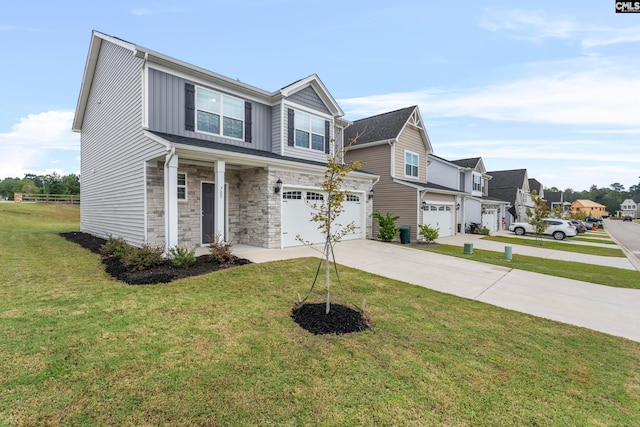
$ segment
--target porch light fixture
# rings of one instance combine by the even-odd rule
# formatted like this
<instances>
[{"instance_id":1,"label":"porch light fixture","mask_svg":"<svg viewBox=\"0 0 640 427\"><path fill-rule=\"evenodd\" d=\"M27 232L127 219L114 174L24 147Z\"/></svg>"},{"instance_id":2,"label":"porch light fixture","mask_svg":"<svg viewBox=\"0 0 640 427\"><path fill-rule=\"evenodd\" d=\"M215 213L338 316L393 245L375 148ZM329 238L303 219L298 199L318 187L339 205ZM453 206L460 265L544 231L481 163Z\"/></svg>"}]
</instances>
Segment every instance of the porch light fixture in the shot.
<instances>
[{"instance_id":1,"label":"porch light fixture","mask_svg":"<svg viewBox=\"0 0 640 427\"><path fill-rule=\"evenodd\" d=\"M277 194L281 191L283 183L281 179L280 178L276 181L276 185L274 187L274 193Z\"/></svg>"},{"instance_id":2,"label":"porch light fixture","mask_svg":"<svg viewBox=\"0 0 640 427\"><path fill-rule=\"evenodd\" d=\"M460 210L460 203L457 203L456 206L456 210Z\"/></svg>"},{"instance_id":3,"label":"porch light fixture","mask_svg":"<svg viewBox=\"0 0 640 427\"><path fill-rule=\"evenodd\" d=\"M371 188L368 194L368 199L371 200L374 198L374 190L372 189Z\"/></svg>"},{"instance_id":4,"label":"porch light fixture","mask_svg":"<svg viewBox=\"0 0 640 427\"><path fill-rule=\"evenodd\" d=\"M422 201L421 207L423 211L427 210L427 203L426 201Z\"/></svg>"}]
</instances>

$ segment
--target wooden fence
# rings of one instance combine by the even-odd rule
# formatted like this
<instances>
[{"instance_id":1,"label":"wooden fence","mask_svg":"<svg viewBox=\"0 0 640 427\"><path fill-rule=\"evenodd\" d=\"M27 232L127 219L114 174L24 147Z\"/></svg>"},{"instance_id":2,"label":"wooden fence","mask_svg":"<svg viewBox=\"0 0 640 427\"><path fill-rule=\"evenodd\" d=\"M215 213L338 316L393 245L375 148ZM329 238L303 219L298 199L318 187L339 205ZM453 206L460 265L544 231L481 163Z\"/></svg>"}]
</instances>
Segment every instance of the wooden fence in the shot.
<instances>
[{"instance_id":1,"label":"wooden fence","mask_svg":"<svg viewBox=\"0 0 640 427\"><path fill-rule=\"evenodd\" d=\"M14 203L35 203L58 204L63 204L80 205L80 195L58 194L38 194L18 193L14 193Z\"/></svg>"}]
</instances>

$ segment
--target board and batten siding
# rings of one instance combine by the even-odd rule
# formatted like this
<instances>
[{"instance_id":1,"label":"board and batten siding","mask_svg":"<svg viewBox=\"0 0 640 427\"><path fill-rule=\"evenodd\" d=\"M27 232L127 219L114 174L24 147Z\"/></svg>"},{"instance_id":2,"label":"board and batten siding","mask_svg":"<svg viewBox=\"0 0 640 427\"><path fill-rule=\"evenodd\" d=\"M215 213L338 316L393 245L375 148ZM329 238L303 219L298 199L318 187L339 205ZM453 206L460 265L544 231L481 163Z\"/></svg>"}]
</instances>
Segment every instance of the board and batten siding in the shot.
<instances>
[{"instance_id":1,"label":"board and batten siding","mask_svg":"<svg viewBox=\"0 0 640 427\"><path fill-rule=\"evenodd\" d=\"M242 95L220 90L213 85L209 86L198 84L153 68L149 68L148 73L149 106L148 119L149 130L199 139L270 152L272 151L272 112L270 106L254 101L249 101L252 105L252 141L248 142L194 131L186 131L185 126L185 84L189 83L211 89L217 92L243 99Z\"/></svg>"},{"instance_id":2,"label":"board and batten siding","mask_svg":"<svg viewBox=\"0 0 640 427\"><path fill-rule=\"evenodd\" d=\"M281 116L282 104L277 104L272 107L272 112L271 117L272 123L271 127L272 131L272 153L276 154L281 155L283 150L283 145L286 145L286 141L283 140L284 136L283 134L282 127ZM286 133L286 127L285 130Z\"/></svg>"},{"instance_id":3,"label":"board and batten siding","mask_svg":"<svg viewBox=\"0 0 640 427\"><path fill-rule=\"evenodd\" d=\"M427 177L426 166L427 160L427 152L423 141L420 134L420 131L410 126L406 126L395 145L395 178L422 183L427 183ZM419 155L419 159L418 178L409 177L405 176L405 150L410 151Z\"/></svg>"},{"instance_id":4,"label":"board and batten siding","mask_svg":"<svg viewBox=\"0 0 640 427\"><path fill-rule=\"evenodd\" d=\"M142 59L136 57L132 51L103 40L86 108L81 134L81 231L102 237L113 236L123 237L133 245L141 245L145 239L145 161L163 155L165 148L143 136L142 125Z\"/></svg>"}]
</instances>

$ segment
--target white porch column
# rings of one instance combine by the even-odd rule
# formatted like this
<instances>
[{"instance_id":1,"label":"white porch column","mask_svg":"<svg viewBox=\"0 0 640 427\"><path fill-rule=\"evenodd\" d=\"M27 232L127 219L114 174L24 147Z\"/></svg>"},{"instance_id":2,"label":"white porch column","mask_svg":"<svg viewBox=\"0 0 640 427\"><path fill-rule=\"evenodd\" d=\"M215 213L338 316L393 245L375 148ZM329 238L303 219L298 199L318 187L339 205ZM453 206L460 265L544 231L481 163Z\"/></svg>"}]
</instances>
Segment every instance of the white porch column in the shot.
<instances>
[{"instance_id":1,"label":"white porch column","mask_svg":"<svg viewBox=\"0 0 640 427\"><path fill-rule=\"evenodd\" d=\"M225 232L225 160L217 160L215 163L215 182L214 186L215 190L215 214L214 227L215 235L220 235L222 240L227 241L228 238Z\"/></svg>"},{"instance_id":2,"label":"white porch column","mask_svg":"<svg viewBox=\"0 0 640 427\"><path fill-rule=\"evenodd\" d=\"M177 179L178 157L175 153L175 148L166 157L164 172L164 196L165 226L165 253L178 244L178 202Z\"/></svg>"}]
</instances>

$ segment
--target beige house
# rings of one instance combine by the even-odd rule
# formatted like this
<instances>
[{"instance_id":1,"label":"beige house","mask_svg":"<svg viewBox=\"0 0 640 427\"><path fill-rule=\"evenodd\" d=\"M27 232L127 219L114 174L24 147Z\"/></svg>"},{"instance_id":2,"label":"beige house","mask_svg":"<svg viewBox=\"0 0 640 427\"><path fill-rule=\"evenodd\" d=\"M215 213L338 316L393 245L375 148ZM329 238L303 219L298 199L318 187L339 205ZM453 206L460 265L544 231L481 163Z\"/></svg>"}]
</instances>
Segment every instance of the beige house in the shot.
<instances>
[{"instance_id":1,"label":"beige house","mask_svg":"<svg viewBox=\"0 0 640 427\"><path fill-rule=\"evenodd\" d=\"M433 151L417 105L358 120L345 129L346 161L359 160L363 162L363 170L381 176L374 188L373 208L384 216L387 212L399 217L395 224L399 226L411 226L411 241L420 239L418 225L425 224L439 229L440 237L456 234L456 209L459 205L462 193L458 185L448 186L428 182L427 166L430 162L428 157ZM377 221L373 221L372 234L375 238L378 233ZM456 180L459 174L453 173Z\"/></svg>"},{"instance_id":2,"label":"beige house","mask_svg":"<svg viewBox=\"0 0 640 427\"><path fill-rule=\"evenodd\" d=\"M592 201L582 199L584 200L576 200L572 205L571 211L574 215L578 213L584 213L588 216L592 216L598 218L609 215L606 210L606 206L600 204Z\"/></svg>"}]
</instances>

